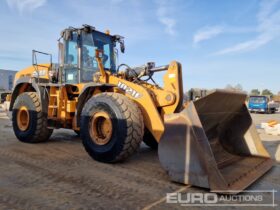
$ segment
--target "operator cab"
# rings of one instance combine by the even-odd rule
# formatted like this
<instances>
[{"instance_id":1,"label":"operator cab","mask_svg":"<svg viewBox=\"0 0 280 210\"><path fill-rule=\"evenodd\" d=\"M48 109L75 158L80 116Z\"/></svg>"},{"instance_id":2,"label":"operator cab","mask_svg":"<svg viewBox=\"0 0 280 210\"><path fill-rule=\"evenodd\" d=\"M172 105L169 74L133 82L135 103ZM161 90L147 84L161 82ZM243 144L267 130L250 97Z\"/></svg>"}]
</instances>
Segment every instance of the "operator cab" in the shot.
<instances>
[{"instance_id":1,"label":"operator cab","mask_svg":"<svg viewBox=\"0 0 280 210\"><path fill-rule=\"evenodd\" d=\"M108 33L104 33L96 31L94 27L85 25L81 28L74 28L70 27L62 31L62 36L63 42L59 42L60 55L61 79L63 83L70 84L85 83L93 81L93 75L99 71L97 62L95 56L97 50L102 52L102 58L104 69L114 73L116 72L116 58L117 56L115 48L118 41L121 47L121 52L124 52L124 44L123 37L116 35L112 36Z\"/></svg>"}]
</instances>

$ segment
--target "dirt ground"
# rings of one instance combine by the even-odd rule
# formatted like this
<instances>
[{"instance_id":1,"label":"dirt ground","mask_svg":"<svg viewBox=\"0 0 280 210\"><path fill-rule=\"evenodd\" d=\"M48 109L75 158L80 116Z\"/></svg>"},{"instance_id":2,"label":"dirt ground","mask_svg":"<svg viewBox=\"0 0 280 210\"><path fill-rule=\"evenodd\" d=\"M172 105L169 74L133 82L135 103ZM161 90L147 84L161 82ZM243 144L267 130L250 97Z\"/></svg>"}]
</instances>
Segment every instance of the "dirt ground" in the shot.
<instances>
[{"instance_id":1,"label":"dirt ground","mask_svg":"<svg viewBox=\"0 0 280 210\"><path fill-rule=\"evenodd\" d=\"M97 162L91 159L84 150L81 141L74 132L61 129L54 132L49 142L37 144L28 144L20 143L13 134L11 123L5 113L0 110L0 209L144 209L187 209L177 204L170 204L166 203L166 193L178 191L183 192L207 192L207 190L171 182L161 167L158 160L157 152L150 149L142 145L140 151L130 159L124 163L112 164L105 164ZM275 197L279 209L280 199L279 191L280 189L280 166L278 161L275 166L266 174L249 188L249 190L277 190ZM280 136L276 136L266 135L260 128L258 130L265 146L268 150L273 158L279 160L280 152ZM254 114L252 116L257 126L261 123L274 118L280 122L280 113L272 115ZM204 207L197 207L194 209L201 209ZM255 209L255 206L248 209ZM268 200L271 196L267 195ZM230 207L231 210L236 207ZM278 148L278 154L276 154Z\"/></svg>"}]
</instances>

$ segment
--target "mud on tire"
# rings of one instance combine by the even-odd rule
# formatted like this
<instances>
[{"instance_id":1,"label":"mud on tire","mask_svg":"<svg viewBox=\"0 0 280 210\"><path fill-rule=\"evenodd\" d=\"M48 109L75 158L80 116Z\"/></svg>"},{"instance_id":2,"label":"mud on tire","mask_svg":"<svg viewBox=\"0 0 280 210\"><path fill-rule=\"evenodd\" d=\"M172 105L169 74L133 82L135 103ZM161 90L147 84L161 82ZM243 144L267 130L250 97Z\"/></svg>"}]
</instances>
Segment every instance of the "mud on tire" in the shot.
<instances>
[{"instance_id":1,"label":"mud on tire","mask_svg":"<svg viewBox=\"0 0 280 210\"><path fill-rule=\"evenodd\" d=\"M34 92L25 92L18 96L13 107L12 116L12 121L14 132L19 141L21 141L27 143L35 143L47 141L50 137L53 131L52 129L48 129L47 126L47 114L42 111L41 107L41 103L38 94ZM18 115L19 110L21 107L25 107L28 112L29 118L28 123L26 130L21 129L19 128ZM47 103L42 105L47 106Z\"/></svg>"},{"instance_id":2,"label":"mud on tire","mask_svg":"<svg viewBox=\"0 0 280 210\"><path fill-rule=\"evenodd\" d=\"M122 94L114 93L101 93L88 100L82 111L80 128L81 136L85 149L92 158L98 161L105 162L115 162L122 161L126 159L136 152L140 145L143 138L144 129L143 116L138 106L131 100ZM91 124L92 117L98 113L107 113L111 120L112 132L110 139L107 144L101 145L97 144L90 133L92 128L92 122Z\"/></svg>"}]
</instances>

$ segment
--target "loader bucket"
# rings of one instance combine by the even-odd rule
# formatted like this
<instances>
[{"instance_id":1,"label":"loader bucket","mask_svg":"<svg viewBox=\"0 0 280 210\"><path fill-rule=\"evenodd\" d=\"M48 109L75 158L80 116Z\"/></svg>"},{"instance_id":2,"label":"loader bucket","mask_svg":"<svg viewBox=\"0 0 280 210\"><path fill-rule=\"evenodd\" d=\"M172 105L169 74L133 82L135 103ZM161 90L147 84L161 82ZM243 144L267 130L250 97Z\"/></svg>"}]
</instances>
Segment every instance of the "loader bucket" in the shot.
<instances>
[{"instance_id":1,"label":"loader bucket","mask_svg":"<svg viewBox=\"0 0 280 210\"><path fill-rule=\"evenodd\" d=\"M216 91L196 101L190 103L179 113L165 115L165 131L160 141L158 150L160 162L173 181L200 187L207 188L214 192L227 193L231 193L235 194L243 190L269 170L273 166L273 161L264 147L261 141L245 104L246 95L242 93L231 92L222 90L216 90Z\"/></svg>"}]
</instances>

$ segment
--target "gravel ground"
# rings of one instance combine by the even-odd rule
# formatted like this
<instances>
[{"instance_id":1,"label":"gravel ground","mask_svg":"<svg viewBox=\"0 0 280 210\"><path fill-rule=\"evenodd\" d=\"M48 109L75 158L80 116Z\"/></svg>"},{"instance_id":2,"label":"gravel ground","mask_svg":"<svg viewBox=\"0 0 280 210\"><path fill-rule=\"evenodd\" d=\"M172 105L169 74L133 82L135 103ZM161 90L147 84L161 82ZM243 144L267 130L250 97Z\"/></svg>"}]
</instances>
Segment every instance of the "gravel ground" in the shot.
<instances>
[{"instance_id":1,"label":"gravel ground","mask_svg":"<svg viewBox=\"0 0 280 210\"><path fill-rule=\"evenodd\" d=\"M167 204L165 199L167 193L178 191L183 193L192 192L207 192L207 190L171 182L161 167L158 160L157 153L142 145L140 151L129 160L123 163L115 164L105 164L94 161L87 155L82 146L81 141L74 132L62 129L54 132L49 142L38 144L28 144L20 143L14 136L10 121L4 112L0 110L0 209L144 209L186 209L178 204ZM280 190L280 167L279 162L276 162L274 167L269 172L250 187L249 190ZM273 158L279 160L280 146L280 136L276 136L266 135L261 129L257 129L265 146ZM257 126L262 122L273 119L280 121L280 113L268 115L262 114L251 114ZM278 205L280 204L280 196L277 191L275 198ZM266 194L264 199L271 199L270 194ZM229 207L232 209L240 209L240 207ZM201 209L205 207L197 207L194 209ZM248 209L255 209L254 206Z\"/></svg>"}]
</instances>

